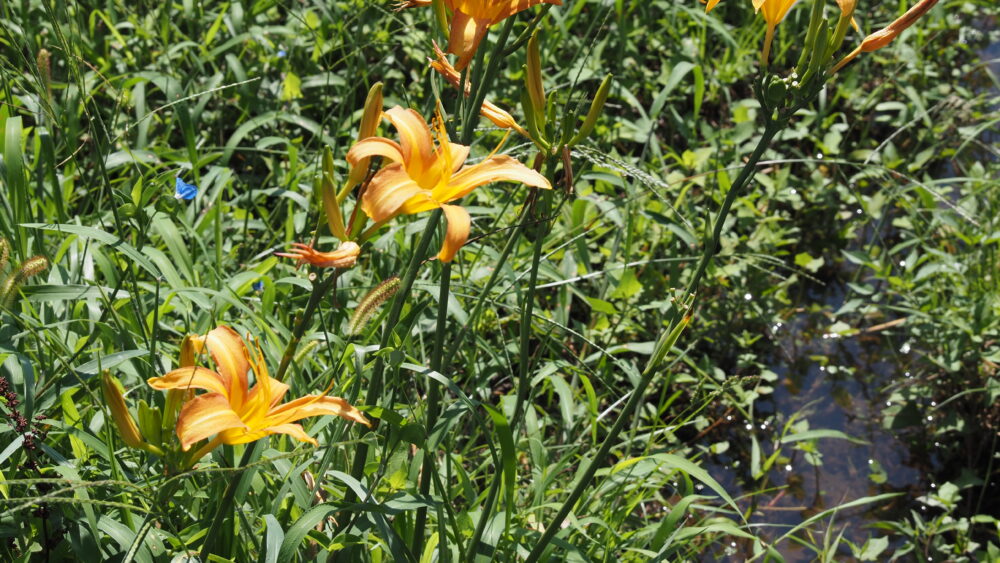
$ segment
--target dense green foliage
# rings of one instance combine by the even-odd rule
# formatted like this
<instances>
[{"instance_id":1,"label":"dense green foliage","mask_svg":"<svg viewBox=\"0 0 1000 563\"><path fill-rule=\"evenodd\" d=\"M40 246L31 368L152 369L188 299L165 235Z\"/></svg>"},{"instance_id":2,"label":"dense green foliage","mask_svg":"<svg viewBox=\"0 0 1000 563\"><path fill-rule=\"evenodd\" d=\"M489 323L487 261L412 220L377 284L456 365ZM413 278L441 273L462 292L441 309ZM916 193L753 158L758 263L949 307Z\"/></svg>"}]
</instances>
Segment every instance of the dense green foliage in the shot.
<instances>
[{"instance_id":1,"label":"dense green foliage","mask_svg":"<svg viewBox=\"0 0 1000 563\"><path fill-rule=\"evenodd\" d=\"M13 0L0 3L0 236L11 244L0 277L18 282L0 298L0 560L103 559L157 561L188 555L217 560L463 561L524 559L546 528L562 526L542 559L588 561L901 558L967 561L1000 559L1000 184L1000 83L986 47L999 41L995 0L943 1L898 41L849 65L779 132L730 214L688 324L579 502L561 525L552 519L621 413L684 293L723 199L761 135L762 112L753 92L764 30L749 1L725 0L709 15L694 0L575 0L518 14L489 98L522 121L526 30L536 25L553 122L574 131L605 74L615 74L610 97L591 137L551 163L552 195L505 183L478 189L462 202L473 216L472 237L453 264L422 262L385 348L379 348L391 300L352 336L350 317L369 290L406 270L431 213L396 218L366 244L355 268L331 274L272 255L298 241L332 247L318 188L324 148L333 151L337 183L347 180L346 152L355 139L368 87L381 80L387 108L398 104L433 116L438 99L464 135L458 94L427 67L432 42L448 39L427 7L398 11L384 1L76 2ZM124 446L101 394L98 374L107 369L123 382L133 411L165 400L144 382L177 366L181 338L222 324L257 337L274 372L295 340L287 380L295 397L331 388L381 422L373 433L328 416L304 422L318 449L277 434L252 446L221 446L189 472L167 472L158 457ZM812 2L801 2L781 25L772 52L772 71L785 74L799 56ZM867 33L893 20L909 3L860 2L857 20ZM473 159L487 156L505 135L483 119L473 138ZM538 150L515 132L502 150L530 165ZM199 187L192 202L173 198L177 175ZM45 271L17 274L35 255L48 260ZM449 276L450 293L441 300L442 274Z\"/></svg>"}]
</instances>

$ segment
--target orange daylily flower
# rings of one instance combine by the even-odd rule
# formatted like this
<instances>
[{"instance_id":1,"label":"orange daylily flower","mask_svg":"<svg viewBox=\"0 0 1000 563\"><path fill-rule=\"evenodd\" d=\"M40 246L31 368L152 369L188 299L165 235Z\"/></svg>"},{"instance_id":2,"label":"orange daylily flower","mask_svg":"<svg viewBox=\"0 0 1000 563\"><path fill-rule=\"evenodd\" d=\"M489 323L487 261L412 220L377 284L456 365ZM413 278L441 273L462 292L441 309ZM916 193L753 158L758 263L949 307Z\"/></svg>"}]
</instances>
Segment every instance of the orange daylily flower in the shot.
<instances>
[{"instance_id":1,"label":"orange daylily flower","mask_svg":"<svg viewBox=\"0 0 1000 563\"><path fill-rule=\"evenodd\" d=\"M430 62L431 67L440 74L448 83L462 91L465 97L471 96L471 84L467 81L462 89L459 84L461 77L460 73L448 60L445 54L439 47L436 42L432 42L437 59ZM530 136L527 131L517 124L512 115L494 104L488 100L484 100L480 112L481 116L486 118L502 129L514 129L526 137Z\"/></svg>"},{"instance_id":2,"label":"orange daylily flower","mask_svg":"<svg viewBox=\"0 0 1000 563\"><path fill-rule=\"evenodd\" d=\"M751 0L755 11L762 13L766 22L767 26L764 46L762 52L762 65L766 66L769 59L769 54L776 27L785 17L797 0ZM706 8L706 12L710 11L717 5L720 0L708 0Z\"/></svg>"},{"instance_id":3,"label":"orange daylily flower","mask_svg":"<svg viewBox=\"0 0 1000 563\"><path fill-rule=\"evenodd\" d=\"M472 59L479 44L486 35L488 28L517 13L540 4L562 5L562 0L443 0L445 5L452 13L449 37L448 52L459 57L455 67L460 71L464 69ZM432 0L405 0L399 3L399 9L430 5Z\"/></svg>"},{"instance_id":4,"label":"orange daylily flower","mask_svg":"<svg viewBox=\"0 0 1000 563\"><path fill-rule=\"evenodd\" d=\"M551 185L542 175L509 156L492 154L476 165L464 165L471 147L450 142L439 115L434 136L425 119L416 111L396 106L383 114L397 129L400 139L399 143L383 137L371 137L358 142L348 151L347 160L353 167L366 158L381 156L393 162L375 174L361 197L362 210L376 223L369 233L399 214L411 214L438 208L442 209L447 220L447 231L438 259L449 263L468 238L471 222L468 212L463 207L447 204L463 197L479 186L498 181L519 182L537 188L551 189Z\"/></svg>"},{"instance_id":5,"label":"orange daylily flower","mask_svg":"<svg viewBox=\"0 0 1000 563\"><path fill-rule=\"evenodd\" d=\"M287 434L296 439L318 445L317 441L305 433L301 426L295 422L304 418L322 415L334 415L369 426L369 422L361 412L342 398L319 395L308 395L284 404L279 404L290 387L270 378L259 345L252 356L243 341L234 330L226 326L219 326L208 333L203 341L215 363L217 371L198 366L181 367L162 376L148 379L148 384L157 390L202 389L210 392L195 396L184 404L177 419L176 432L184 451L188 451L193 444L211 436L217 436L198 452L207 453L220 444L238 444L251 442L271 434L280 433ZM257 384L249 390L247 374L252 366Z\"/></svg>"},{"instance_id":6,"label":"orange daylily flower","mask_svg":"<svg viewBox=\"0 0 1000 563\"><path fill-rule=\"evenodd\" d=\"M341 243L337 250L332 252L319 252L309 245L300 243L292 243L293 249L286 253L275 253L276 256L296 258L302 263L307 263L319 267L330 267L344 269L353 267L360 252L360 246L352 241L346 241Z\"/></svg>"}]
</instances>

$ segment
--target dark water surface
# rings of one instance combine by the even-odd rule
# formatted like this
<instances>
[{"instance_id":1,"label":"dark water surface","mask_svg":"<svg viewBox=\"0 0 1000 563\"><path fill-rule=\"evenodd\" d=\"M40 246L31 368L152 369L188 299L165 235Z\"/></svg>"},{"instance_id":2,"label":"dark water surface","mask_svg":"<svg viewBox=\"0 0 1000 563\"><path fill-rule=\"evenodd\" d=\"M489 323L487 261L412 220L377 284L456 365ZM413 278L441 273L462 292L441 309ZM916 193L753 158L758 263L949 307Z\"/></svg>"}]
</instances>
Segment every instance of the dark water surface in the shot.
<instances>
[{"instance_id":1,"label":"dark water surface","mask_svg":"<svg viewBox=\"0 0 1000 563\"><path fill-rule=\"evenodd\" d=\"M866 497L886 493L903 493L895 499L846 509L811 526L815 532L808 542L820 546L840 535L858 545L886 533L869 525L880 520L905 520L912 510L926 514L929 508L916 499L937 489L932 475L941 473L945 451L954 445L937 442L913 445L904 429L891 429L883 420L884 411L904 410L910 421L933 426L944 415L932 401L909 404L893 403L892 390L901 386L920 368L920 359L906 339L905 319L886 318L888 326L851 327L863 330L847 337L830 333L835 319L833 313L855 298L867 303L870 299L852 292L847 285L857 273L850 264L842 264L825 285L814 281L803 281L797 304L783 321L769 328L773 351L765 362L779 378L770 384L774 391L756 400L753 421L729 414L722 437L730 443L730 450L705 461L711 473L736 498L739 493L756 493L766 481L774 490L739 501L742 508L755 507L749 520L761 537L774 539L823 510ZM795 448L796 442L782 445L782 459L761 478L752 479L749 465L752 454L751 433L759 441L761 461L773 453L784 423L795 412L809 422L809 430L831 429L855 439L820 438L816 455ZM813 561L817 553L788 540L779 549L788 561ZM1000 41L980 51L981 60L993 77L1000 76ZM986 80L973 88L996 103L1000 96L995 81ZM985 129L978 139L988 147L1000 148L1000 129ZM725 554L728 561L742 561L752 555L736 541ZM996 159L998 150L970 152L970 158ZM840 547L838 561L853 561L846 546ZM888 560L897 544L891 544L878 559ZM821 312L807 311L814 304L826 305ZM865 246L872 236L861 236L858 245ZM703 560L717 560L721 554L715 553Z\"/></svg>"}]
</instances>

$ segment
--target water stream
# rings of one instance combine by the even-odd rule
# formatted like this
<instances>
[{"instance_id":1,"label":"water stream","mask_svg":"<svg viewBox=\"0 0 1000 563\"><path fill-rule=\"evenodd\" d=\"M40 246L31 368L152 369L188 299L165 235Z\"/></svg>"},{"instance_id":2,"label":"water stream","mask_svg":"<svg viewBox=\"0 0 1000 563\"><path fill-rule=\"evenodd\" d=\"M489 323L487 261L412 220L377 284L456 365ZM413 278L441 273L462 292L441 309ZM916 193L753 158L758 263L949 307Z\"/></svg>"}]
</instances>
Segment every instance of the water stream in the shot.
<instances>
[{"instance_id":1,"label":"water stream","mask_svg":"<svg viewBox=\"0 0 1000 563\"><path fill-rule=\"evenodd\" d=\"M712 439L729 442L730 450L705 460L710 471L735 497L741 492L749 496L739 504L745 508L754 503L750 521L759 535L772 540L821 511L865 497L886 493L903 493L894 499L844 510L812 527L824 533L811 535L810 542L821 546L843 532L843 537L858 545L886 533L869 526L879 520L905 520L913 510L927 514L929 507L915 500L937 488L934 476L952 469L943 466L949 449L960 445L945 443L917 443L907 439L909 431L884 422L884 411L902 411L910 421L933 426L943 415L932 401L892 405L890 390L921 370L921 359L906 340L902 319L886 318L888 322L846 337L829 333L834 315L849 299L868 299L851 291L846 284L858 273L854 265L845 262L823 272L824 283L801 281L795 305L783 321L770 327L769 341L774 345L764 361L777 376L772 392L756 401L753 421L727 415L726 425ZM782 458L761 479L751 477L752 433L760 445L760 459L764 460L774 451L784 423L794 413L809 421L809 429L837 430L857 440L822 438L814 452L800 442L782 444ZM818 554L789 540L779 547L787 561L813 561ZM751 556L746 546L735 541L725 553L704 554L703 560L741 561ZM1000 42L995 42L979 52L994 77L1000 76ZM978 139L987 147L1000 145L1000 129L985 129ZM995 83L986 82L973 88L984 96L1000 99ZM978 150L966 158L996 158L996 152ZM838 561L852 561L850 549L841 546ZM873 234L870 229L854 243L865 246ZM885 560L900 543L892 542L879 558ZM755 496L765 482L773 489Z\"/></svg>"}]
</instances>

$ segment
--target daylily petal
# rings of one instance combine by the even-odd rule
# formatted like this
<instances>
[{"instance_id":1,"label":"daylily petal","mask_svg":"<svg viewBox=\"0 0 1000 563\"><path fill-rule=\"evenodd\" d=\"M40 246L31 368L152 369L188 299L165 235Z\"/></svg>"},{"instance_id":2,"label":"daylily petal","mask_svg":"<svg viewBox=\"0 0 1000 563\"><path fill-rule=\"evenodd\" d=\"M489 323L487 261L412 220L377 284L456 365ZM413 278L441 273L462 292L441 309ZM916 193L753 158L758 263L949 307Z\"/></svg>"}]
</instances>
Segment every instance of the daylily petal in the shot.
<instances>
[{"instance_id":1,"label":"daylily petal","mask_svg":"<svg viewBox=\"0 0 1000 563\"><path fill-rule=\"evenodd\" d=\"M219 326L208 333L206 337L206 345L216 365L217 371L228 384L230 391L228 396L231 402L238 407L245 399L248 387L247 373L250 369L250 365L246 357L244 343L238 334L231 328L227 326Z\"/></svg>"},{"instance_id":2,"label":"daylily petal","mask_svg":"<svg viewBox=\"0 0 1000 563\"><path fill-rule=\"evenodd\" d=\"M195 443L212 435L234 428L245 428L246 426L237 414L231 409L229 401L221 393L208 393L197 397L185 403L178 417L176 432L181 441L182 449L186 451Z\"/></svg>"},{"instance_id":3,"label":"daylily petal","mask_svg":"<svg viewBox=\"0 0 1000 563\"><path fill-rule=\"evenodd\" d=\"M495 155L475 165L465 167L452 177L448 185L434 191L433 197L437 202L444 203L460 199L477 187L486 184L499 181L519 182L537 188L551 189L551 185L546 178L537 172L525 166L515 159L506 155Z\"/></svg>"},{"instance_id":4,"label":"daylily petal","mask_svg":"<svg viewBox=\"0 0 1000 563\"><path fill-rule=\"evenodd\" d=\"M444 242L437 258L443 262L451 262L459 249L464 245L468 238L471 225L471 219L468 213L464 208L454 205L440 205L447 220L447 227Z\"/></svg>"},{"instance_id":5,"label":"daylily petal","mask_svg":"<svg viewBox=\"0 0 1000 563\"><path fill-rule=\"evenodd\" d=\"M156 390L185 389L202 389L218 393L228 398L229 394L229 388L226 380L217 373L204 367L196 366L180 367L160 377L148 378L147 383Z\"/></svg>"},{"instance_id":6,"label":"daylily petal","mask_svg":"<svg viewBox=\"0 0 1000 563\"><path fill-rule=\"evenodd\" d=\"M491 21L484 19L479 19L465 12L456 10L453 15L450 30L448 46L448 52L454 54L459 57L454 66L459 71L466 68L474 56L479 44L485 36Z\"/></svg>"},{"instance_id":7,"label":"daylily petal","mask_svg":"<svg viewBox=\"0 0 1000 563\"><path fill-rule=\"evenodd\" d=\"M379 171L372 179L362 197L362 210L373 220L377 222L383 222L399 214L401 206L412 198L429 198L430 192L421 188L408 174L401 164L393 164Z\"/></svg>"},{"instance_id":8,"label":"daylily petal","mask_svg":"<svg viewBox=\"0 0 1000 563\"><path fill-rule=\"evenodd\" d=\"M399 134L401 152L406 169L410 177L418 181L432 164L434 157L434 150L432 134L426 121L417 111L396 106L385 112L386 116L397 130Z\"/></svg>"},{"instance_id":9,"label":"daylily petal","mask_svg":"<svg viewBox=\"0 0 1000 563\"><path fill-rule=\"evenodd\" d=\"M402 163L404 158L401 146L394 141L381 137L369 137L355 143L347 153L346 158L349 164L353 167L366 160L375 156L380 156L397 163Z\"/></svg>"},{"instance_id":10,"label":"daylily petal","mask_svg":"<svg viewBox=\"0 0 1000 563\"><path fill-rule=\"evenodd\" d=\"M275 408L290 388L288 385L273 379L270 379L269 384L269 393L268 404L269 408ZM253 389L251 389L247 402L255 402L262 391L262 387L256 384Z\"/></svg>"},{"instance_id":11,"label":"daylily petal","mask_svg":"<svg viewBox=\"0 0 1000 563\"><path fill-rule=\"evenodd\" d=\"M269 435L277 433L282 433L290 435L298 440L310 443L317 447L318 442L306 434L300 425L296 424L283 424L254 430L232 429L221 433L222 439L224 443L232 445L252 442Z\"/></svg>"},{"instance_id":12,"label":"daylily petal","mask_svg":"<svg viewBox=\"0 0 1000 563\"><path fill-rule=\"evenodd\" d=\"M470 153L471 147L469 146L448 142L452 162L450 171L452 175L462 168Z\"/></svg>"},{"instance_id":13,"label":"daylily petal","mask_svg":"<svg viewBox=\"0 0 1000 563\"><path fill-rule=\"evenodd\" d=\"M263 430L271 434L279 433L286 434L298 440L309 443L315 446L318 446L318 441L307 434L305 432L301 425L297 424L282 424L280 425L271 426Z\"/></svg>"},{"instance_id":14,"label":"daylily petal","mask_svg":"<svg viewBox=\"0 0 1000 563\"><path fill-rule=\"evenodd\" d=\"M284 404L269 413L268 422L269 426L275 426L295 422L304 418L323 415L333 415L365 425L370 427L370 423L360 410L351 405L344 399L337 397L308 395Z\"/></svg>"}]
</instances>

